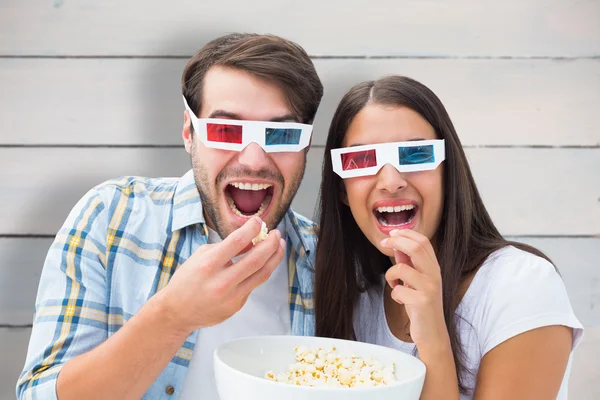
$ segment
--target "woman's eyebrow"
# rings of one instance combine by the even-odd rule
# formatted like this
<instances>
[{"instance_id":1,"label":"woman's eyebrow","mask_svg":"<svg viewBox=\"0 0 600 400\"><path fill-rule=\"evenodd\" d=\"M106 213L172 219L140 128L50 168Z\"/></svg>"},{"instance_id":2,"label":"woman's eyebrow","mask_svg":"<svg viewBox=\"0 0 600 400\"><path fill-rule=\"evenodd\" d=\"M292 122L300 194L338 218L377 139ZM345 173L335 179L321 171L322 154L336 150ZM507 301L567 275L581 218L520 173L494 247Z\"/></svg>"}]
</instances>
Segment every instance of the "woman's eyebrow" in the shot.
<instances>
[{"instance_id":1,"label":"woman's eyebrow","mask_svg":"<svg viewBox=\"0 0 600 400\"><path fill-rule=\"evenodd\" d=\"M423 141L428 139L422 138L414 138L416 139L412 139L408 140L408 142L417 141ZM356 143L349 146L348 147L362 146L365 144L360 143Z\"/></svg>"}]
</instances>

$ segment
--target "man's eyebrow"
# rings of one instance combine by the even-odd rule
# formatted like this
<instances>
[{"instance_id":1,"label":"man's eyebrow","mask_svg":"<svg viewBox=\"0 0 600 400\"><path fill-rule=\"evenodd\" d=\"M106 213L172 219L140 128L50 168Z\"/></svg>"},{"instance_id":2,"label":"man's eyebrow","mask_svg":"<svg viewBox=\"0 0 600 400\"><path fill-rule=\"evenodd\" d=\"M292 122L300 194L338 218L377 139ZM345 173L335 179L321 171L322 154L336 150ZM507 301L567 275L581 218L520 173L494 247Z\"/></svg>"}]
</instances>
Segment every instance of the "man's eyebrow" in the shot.
<instances>
[{"instance_id":1,"label":"man's eyebrow","mask_svg":"<svg viewBox=\"0 0 600 400\"><path fill-rule=\"evenodd\" d=\"M286 114L281 116L272 118L270 121L271 122L289 122L293 121L294 122L298 122L298 118L293 114L289 113L291 114Z\"/></svg>"},{"instance_id":2,"label":"man's eyebrow","mask_svg":"<svg viewBox=\"0 0 600 400\"><path fill-rule=\"evenodd\" d=\"M237 120L244 120L240 115L235 113L223 110L214 110L207 118L221 118ZM297 119L295 115L290 113L291 114L283 114L285 115L275 117L269 120L271 122L288 122L292 121L297 122Z\"/></svg>"},{"instance_id":3,"label":"man's eyebrow","mask_svg":"<svg viewBox=\"0 0 600 400\"><path fill-rule=\"evenodd\" d=\"M228 119L241 120L242 118L238 114L230 112L223 110L215 110L207 117L210 118L224 118Z\"/></svg>"}]
</instances>

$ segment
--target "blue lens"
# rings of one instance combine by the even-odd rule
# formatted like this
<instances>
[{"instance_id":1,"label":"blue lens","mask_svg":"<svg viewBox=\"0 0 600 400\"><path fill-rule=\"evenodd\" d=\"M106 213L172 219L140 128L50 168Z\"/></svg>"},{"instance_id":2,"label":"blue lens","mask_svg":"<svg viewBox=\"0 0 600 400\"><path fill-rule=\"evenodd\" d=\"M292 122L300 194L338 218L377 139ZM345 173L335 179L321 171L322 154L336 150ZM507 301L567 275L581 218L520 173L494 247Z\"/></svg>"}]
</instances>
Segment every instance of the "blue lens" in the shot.
<instances>
[{"instance_id":1,"label":"blue lens","mask_svg":"<svg viewBox=\"0 0 600 400\"><path fill-rule=\"evenodd\" d=\"M300 143L300 139L302 130L300 129L292 129L270 128L266 128L265 145L297 145Z\"/></svg>"},{"instance_id":2,"label":"blue lens","mask_svg":"<svg viewBox=\"0 0 600 400\"><path fill-rule=\"evenodd\" d=\"M421 146L399 147L399 165L415 165L435 162L434 151L434 145L424 145L426 146Z\"/></svg>"}]
</instances>

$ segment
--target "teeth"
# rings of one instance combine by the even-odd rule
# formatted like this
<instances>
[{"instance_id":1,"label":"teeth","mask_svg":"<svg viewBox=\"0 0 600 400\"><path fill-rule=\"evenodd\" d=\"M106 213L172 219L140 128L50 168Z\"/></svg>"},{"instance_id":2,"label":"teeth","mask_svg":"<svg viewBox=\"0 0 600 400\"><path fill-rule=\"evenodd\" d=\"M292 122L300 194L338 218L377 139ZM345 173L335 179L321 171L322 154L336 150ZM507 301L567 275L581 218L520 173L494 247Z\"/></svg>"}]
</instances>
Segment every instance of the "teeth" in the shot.
<instances>
[{"instance_id":1,"label":"teeth","mask_svg":"<svg viewBox=\"0 0 600 400\"><path fill-rule=\"evenodd\" d=\"M388 213L405 211L414 209L415 207L414 205L410 204L408 205L397 206L391 207L393 206L382 207L378 207L377 210L380 213L388 212Z\"/></svg>"},{"instance_id":2,"label":"teeth","mask_svg":"<svg viewBox=\"0 0 600 400\"><path fill-rule=\"evenodd\" d=\"M255 191L262 190L266 189L272 186L271 184L263 183L253 183L233 182L234 183L230 183L230 185L239 189L244 190L251 190Z\"/></svg>"}]
</instances>

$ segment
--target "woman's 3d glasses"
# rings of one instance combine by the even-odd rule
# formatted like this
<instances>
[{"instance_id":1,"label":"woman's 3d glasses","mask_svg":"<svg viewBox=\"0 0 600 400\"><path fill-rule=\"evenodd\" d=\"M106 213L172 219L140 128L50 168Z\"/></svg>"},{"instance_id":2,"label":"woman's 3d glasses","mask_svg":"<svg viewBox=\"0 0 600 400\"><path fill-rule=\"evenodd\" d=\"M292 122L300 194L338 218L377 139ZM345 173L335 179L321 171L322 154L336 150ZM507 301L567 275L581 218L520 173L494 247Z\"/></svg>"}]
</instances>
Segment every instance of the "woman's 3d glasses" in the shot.
<instances>
[{"instance_id":1,"label":"woman's 3d glasses","mask_svg":"<svg viewBox=\"0 0 600 400\"><path fill-rule=\"evenodd\" d=\"M391 164L400 172L410 172L432 170L436 169L445 158L445 144L443 140L424 140L404 142L385 143L333 149L331 151L333 169L342 179L376 174L384 165Z\"/></svg>"},{"instance_id":2,"label":"woman's 3d glasses","mask_svg":"<svg viewBox=\"0 0 600 400\"><path fill-rule=\"evenodd\" d=\"M185 108L189 113L195 131L204 145L211 148L236 151L241 151L252 142L256 143L263 148L265 152L297 152L304 149L309 145L313 126L308 124L289 122L278 122L256 121L209 118L197 118L188 105L184 96Z\"/></svg>"}]
</instances>

